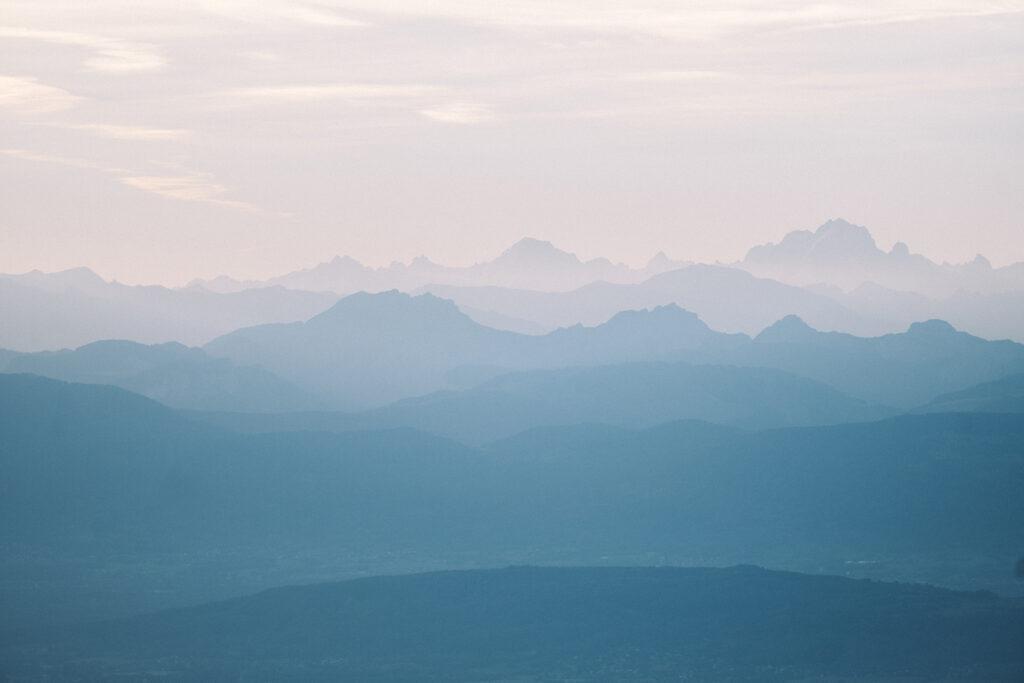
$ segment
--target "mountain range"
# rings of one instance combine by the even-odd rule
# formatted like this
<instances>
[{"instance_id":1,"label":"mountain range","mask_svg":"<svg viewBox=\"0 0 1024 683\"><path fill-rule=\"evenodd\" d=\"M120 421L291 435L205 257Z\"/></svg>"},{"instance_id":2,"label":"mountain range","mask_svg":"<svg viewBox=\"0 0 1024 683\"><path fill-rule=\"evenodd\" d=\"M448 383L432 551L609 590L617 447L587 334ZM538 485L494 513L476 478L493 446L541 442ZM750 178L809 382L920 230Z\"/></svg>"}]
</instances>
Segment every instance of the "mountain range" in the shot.
<instances>
[{"instance_id":1,"label":"mountain range","mask_svg":"<svg viewBox=\"0 0 1024 683\"><path fill-rule=\"evenodd\" d=\"M619 312L674 303L697 314L717 330L754 335L784 315L796 314L818 329L871 336L899 331L916 321L939 317L970 333L990 339L1024 339L1024 263L994 269L983 257L962 265L937 264L899 245L883 253L865 228L835 218L813 231L792 231L777 244L756 246L738 263L709 265L672 260L659 253L645 268L634 269L602 259L587 261L539 240L523 239L493 260L460 269L441 266L423 258L374 270L346 256L263 281L239 282L223 277L177 289L154 286L129 286L105 281L87 268L48 274L0 275L0 314L9 323L0 329L0 347L23 351L56 350L112 338L149 344L176 341L190 346L203 344L240 327L305 320L331 306L339 297L360 291L430 293L454 301L464 313L485 326L535 335L580 323L591 326L603 323Z\"/></svg>"},{"instance_id":2,"label":"mountain range","mask_svg":"<svg viewBox=\"0 0 1024 683\"><path fill-rule=\"evenodd\" d=\"M525 335L483 327L458 310L453 303L428 295L390 293L352 295L307 322L240 329L203 347L209 355L228 358L238 365L257 365L345 410L377 407L393 401L445 389L465 388L507 372L645 361L726 364L776 369L822 382L836 390L871 403L909 409L943 394L1024 370L1024 346L1010 341L991 342L957 331L942 321L915 323L906 332L871 338L814 330L796 316L785 316L752 340L744 335L715 332L694 314L672 305L645 311L621 312L603 325L562 329L542 336Z\"/></svg>"},{"instance_id":3,"label":"mountain range","mask_svg":"<svg viewBox=\"0 0 1024 683\"><path fill-rule=\"evenodd\" d=\"M750 562L784 568L1020 592L1009 571L1023 546L1024 426L1018 415L971 413L904 416L876 422L750 431L688 420L639 430L589 424L538 428L476 449L407 428L337 433L309 431L245 434L184 417L146 398L112 387L64 383L28 375L0 375L0 546L0 597L7 625L114 616L230 596L283 584L352 575L535 562L566 564L723 564Z\"/></svg>"},{"instance_id":4,"label":"mountain range","mask_svg":"<svg viewBox=\"0 0 1024 683\"><path fill-rule=\"evenodd\" d=\"M327 292L344 295L361 291L378 292L394 289L409 291L430 284L465 286L496 286L551 291L567 291L595 281L626 283L639 282L659 273L685 266L687 262L673 261L660 252L643 268L636 269L602 258L582 262L576 255L557 248L549 242L525 237L492 260L467 267L448 267L436 264L422 255L407 264L396 262L381 268L368 267L349 257L336 257L330 261L263 281L239 281L223 276L209 281L195 280L189 284L190 288L202 288L219 292L235 292L250 288L280 285L290 289Z\"/></svg>"},{"instance_id":5,"label":"mountain range","mask_svg":"<svg viewBox=\"0 0 1024 683\"><path fill-rule=\"evenodd\" d=\"M913 254L903 242L896 243L888 253L879 249L867 228L839 219L831 219L813 231L801 230L790 232L779 242L752 247L738 266L753 274L797 285L829 284L848 291L869 283L891 290L918 293L934 299L945 299L961 291L989 294L1024 290L1024 263L1017 263L1001 268L993 268L988 260L980 254L968 263L954 265L946 263L938 264L919 254Z\"/></svg>"},{"instance_id":6,"label":"mountain range","mask_svg":"<svg viewBox=\"0 0 1024 683\"><path fill-rule=\"evenodd\" d=\"M261 413L340 410L361 414L330 419L328 423L371 427L418 426L443 435L477 440L492 427L504 435L508 429L595 420L637 427L671 419L693 418L746 427L788 426L872 419L917 407L942 395L1024 371L1024 346L1010 341L992 342L960 332L940 320L915 323L905 332L870 338L816 330L794 315L781 318L752 339L744 334L715 332L696 315L671 304L648 310L620 312L602 325L565 327L544 335L527 335L480 326L450 302L428 294L415 296L396 292L353 294L306 321L241 328L196 349L177 344L143 345L125 341L103 341L60 352L7 353L0 357L0 372L29 372L62 380L114 384L182 409ZM635 406L649 404L647 417ZM699 370L704 365L736 367Z\"/></svg>"}]
</instances>

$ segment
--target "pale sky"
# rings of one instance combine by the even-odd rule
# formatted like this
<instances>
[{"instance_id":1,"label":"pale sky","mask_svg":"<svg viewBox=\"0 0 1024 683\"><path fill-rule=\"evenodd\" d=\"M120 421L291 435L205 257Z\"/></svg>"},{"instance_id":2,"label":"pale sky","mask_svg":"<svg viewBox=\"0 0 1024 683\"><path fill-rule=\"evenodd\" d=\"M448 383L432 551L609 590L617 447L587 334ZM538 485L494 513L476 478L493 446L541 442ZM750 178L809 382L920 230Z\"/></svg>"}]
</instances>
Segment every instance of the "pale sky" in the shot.
<instances>
[{"instance_id":1,"label":"pale sky","mask_svg":"<svg viewBox=\"0 0 1024 683\"><path fill-rule=\"evenodd\" d=\"M751 246L840 217L868 227L884 249L899 241L937 261L962 262L982 252L997 266L1024 259L1024 0L806 2L641 0L619 1L323 0L313 2L202 0L0 2L0 272L49 271L84 265L121 282L181 284L195 277L265 278L346 254L374 266L422 255L452 266L488 260L524 235L544 239L586 258L602 256L640 266L656 252L694 261L735 261Z\"/></svg>"}]
</instances>

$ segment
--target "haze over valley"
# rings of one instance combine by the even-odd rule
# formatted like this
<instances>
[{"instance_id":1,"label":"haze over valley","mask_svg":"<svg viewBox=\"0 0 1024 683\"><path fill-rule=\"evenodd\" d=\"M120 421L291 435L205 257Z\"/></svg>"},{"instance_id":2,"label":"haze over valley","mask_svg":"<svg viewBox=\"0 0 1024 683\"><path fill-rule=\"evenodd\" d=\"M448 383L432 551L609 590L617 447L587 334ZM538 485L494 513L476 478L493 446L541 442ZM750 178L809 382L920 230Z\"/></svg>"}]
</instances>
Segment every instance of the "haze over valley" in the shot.
<instances>
[{"instance_id":1,"label":"haze over valley","mask_svg":"<svg viewBox=\"0 0 1024 683\"><path fill-rule=\"evenodd\" d=\"M455 0L229 0L65 3L0 1L0 645L0 683L279 681L590 683L1020 683L1024 676L1024 144L1024 2L1017 0L775 2L634 0L472 3Z\"/></svg>"}]
</instances>

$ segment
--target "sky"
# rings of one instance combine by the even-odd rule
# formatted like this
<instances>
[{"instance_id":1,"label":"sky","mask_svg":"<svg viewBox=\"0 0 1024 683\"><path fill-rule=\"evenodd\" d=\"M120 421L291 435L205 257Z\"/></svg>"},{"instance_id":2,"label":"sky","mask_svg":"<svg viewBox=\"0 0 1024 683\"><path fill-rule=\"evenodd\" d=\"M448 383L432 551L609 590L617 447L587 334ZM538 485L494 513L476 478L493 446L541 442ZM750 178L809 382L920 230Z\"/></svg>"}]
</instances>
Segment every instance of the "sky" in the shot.
<instances>
[{"instance_id":1,"label":"sky","mask_svg":"<svg viewBox=\"0 0 1024 683\"><path fill-rule=\"evenodd\" d=\"M639 267L660 250L680 260L731 262L752 247L839 216L868 228L884 250L899 240L936 261L963 262L982 252L997 266L1024 260L1024 0L863 1L509 0L497 4L472 0L285 0L0 1L0 272L52 271L85 265L119 282L181 285L195 277L266 278L346 254L375 267L424 255L450 266L489 260L523 236L545 239L584 258L603 256Z\"/></svg>"}]
</instances>

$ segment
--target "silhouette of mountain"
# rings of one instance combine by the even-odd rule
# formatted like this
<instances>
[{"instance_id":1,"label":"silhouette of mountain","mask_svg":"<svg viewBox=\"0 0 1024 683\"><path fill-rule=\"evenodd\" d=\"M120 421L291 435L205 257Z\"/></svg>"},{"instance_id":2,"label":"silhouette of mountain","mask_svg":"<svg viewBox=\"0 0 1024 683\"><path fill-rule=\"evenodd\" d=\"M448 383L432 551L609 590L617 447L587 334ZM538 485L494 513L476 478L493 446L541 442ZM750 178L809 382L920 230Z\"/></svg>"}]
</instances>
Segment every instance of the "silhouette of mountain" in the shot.
<instances>
[{"instance_id":1,"label":"silhouette of mountain","mask_svg":"<svg viewBox=\"0 0 1024 683\"><path fill-rule=\"evenodd\" d=\"M114 282L105 282L90 270L83 268L46 275L37 271L22 275L0 275L0 317L5 321L0 330L0 346L21 351L53 350L80 346L104 339L126 339L147 344L175 341L191 345L203 343L239 327L261 323L304 319L323 310L337 299L332 295L290 291L280 288L253 289L233 294L217 294L201 289L174 290L158 286L128 286Z\"/></svg>"},{"instance_id":2,"label":"silhouette of mountain","mask_svg":"<svg viewBox=\"0 0 1024 683\"><path fill-rule=\"evenodd\" d=\"M1024 343L1024 318L1019 314L1024 308L1024 285L1016 291L1002 291L986 292L958 290L948 296L929 297L917 292L900 291L865 282L847 293L835 287L809 287L814 291L834 299L843 306L862 315L876 318L891 329L901 329L913 321L935 318L947 320L957 328L988 339L1011 339Z\"/></svg>"},{"instance_id":3,"label":"silhouette of mountain","mask_svg":"<svg viewBox=\"0 0 1024 683\"><path fill-rule=\"evenodd\" d=\"M640 681L645 680L769 681L842 679L851 681L1012 680L1024 670L1024 605L988 594L956 592L924 586L874 582L764 570L753 566L725 568L616 567L548 568L528 567L365 578L345 582L283 587L243 598L110 622L90 624L22 639L3 653L15 677L42 675L57 669L72 679L119 680L149 669L181 681L272 679L289 681L510 680Z\"/></svg>"},{"instance_id":4,"label":"silhouette of mountain","mask_svg":"<svg viewBox=\"0 0 1024 683\"><path fill-rule=\"evenodd\" d=\"M714 329L734 333L754 334L785 315L797 314L818 328L841 329L863 334L878 334L889 330L869 317L854 313L829 297L800 288L754 277L743 270L720 266L694 265L656 275L638 284L595 283L567 292L541 292L495 288L470 288L430 285L419 290L453 300L461 307L494 313L513 319L527 320L551 330L576 324L599 325L621 311L675 304L697 315Z\"/></svg>"},{"instance_id":5,"label":"silhouette of mountain","mask_svg":"<svg viewBox=\"0 0 1024 683\"><path fill-rule=\"evenodd\" d=\"M408 427L469 443L487 443L537 426L594 423L640 428L685 418L748 428L830 424L879 419L893 415L895 411L853 399L814 381L769 369L660 363L629 363L620 365L533 371L503 375L467 391L446 391L408 399L356 416L360 428Z\"/></svg>"},{"instance_id":6,"label":"silhouette of mountain","mask_svg":"<svg viewBox=\"0 0 1024 683\"><path fill-rule=\"evenodd\" d=\"M237 367L227 359L211 358L200 349L173 343L148 346L126 341L101 341L83 346L73 351L42 352L16 355L0 365L0 371L12 373L29 373L74 382L113 385L139 393L169 406L197 410L231 410L253 412L311 410L322 406L313 398L260 367Z\"/></svg>"},{"instance_id":7,"label":"silhouette of mountain","mask_svg":"<svg viewBox=\"0 0 1024 683\"><path fill-rule=\"evenodd\" d=\"M715 332L695 315L672 304L645 311L625 311L596 327L574 326L537 337L483 327L458 310L453 303L427 294L414 297L397 292L352 295L308 322L241 329L212 342L204 348L212 356L231 358L238 365L259 365L323 400L332 408L352 411L380 407L398 400L443 390L469 388L506 372L649 361L666 361L771 368L822 382L837 391L869 403L911 409L936 396L1016 372L1024 372L1024 346L1009 341L991 342L957 331L945 322L914 323L907 332L873 337L818 332L795 316L784 316L762 331L753 342L744 335ZM732 293L736 297L758 281L741 271L714 270L729 283L748 283ZM684 275L680 271L657 277L673 280ZM773 311L764 304L758 314L762 319ZM754 309L759 303L753 299L743 305ZM519 400L517 409L531 411Z\"/></svg>"},{"instance_id":8,"label":"silhouette of mountain","mask_svg":"<svg viewBox=\"0 0 1024 683\"><path fill-rule=\"evenodd\" d=\"M924 294L933 299L948 298L960 290L989 294L1011 291L1024 291L1024 263L994 270L985 256L977 255L973 261L960 265L937 264L919 254L911 254L906 244L899 242L888 252L879 249L866 228L838 218L827 221L814 231L802 230L790 232L777 244L766 244L751 248L739 266L756 275L798 285L828 283L849 291L865 283L872 283L894 290Z\"/></svg>"},{"instance_id":9,"label":"silhouette of mountain","mask_svg":"<svg viewBox=\"0 0 1024 683\"><path fill-rule=\"evenodd\" d=\"M379 405L407 396L426 393L447 385L446 373L459 366L488 364L496 359L515 358L512 350L519 335L481 326L462 314L452 302L425 295L414 297L393 291L379 294L360 293L343 298L335 306L303 323L261 326L238 330L211 342L204 348L210 355L228 357L240 364L260 365L282 377L332 400L335 407L347 409Z\"/></svg>"},{"instance_id":10,"label":"silhouette of mountain","mask_svg":"<svg viewBox=\"0 0 1024 683\"><path fill-rule=\"evenodd\" d=\"M915 412L985 412L1008 413L1024 413L1024 374L1016 374L939 396L919 408Z\"/></svg>"},{"instance_id":11,"label":"silhouette of mountain","mask_svg":"<svg viewBox=\"0 0 1024 683\"><path fill-rule=\"evenodd\" d=\"M1017 415L970 413L909 416L871 423L750 432L696 422L675 422L637 432L585 425L531 431L477 450L408 429L336 434L316 432L240 435L188 420L149 400L113 387L69 384L28 375L0 375L0 599L6 608L0 628L47 619L99 617L214 598L270 585L347 574L530 561L573 563L752 563L1017 592L1009 571L1023 544L1024 424Z\"/></svg>"},{"instance_id":12,"label":"silhouette of mountain","mask_svg":"<svg viewBox=\"0 0 1024 683\"><path fill-rule=\"evenodd\" d=\"M744 337L713 332L693 315L674 306L643 312L623 313L600 327L562 330L543 336L528 336L481 326L459 311L453 303L428 294L413 297L395 291L378 294L357 294L344 298L332 308L304 323L265 326L239 330L209 343L205 348L210 355L227 357L242 365L260 365L301 387L333 400L335 407L347 410L381 406L399 399L477 383L511 370L611 363L634 360L655 360L683 348L728 347L748 340Z\"/></svg>"},{"instance_id":13,"label":"silhouette of mountain","mask_svg":"<svg viewBox=\"0 0 1024 683\"><path fill-rule=\"evenodd\" d=\"M717 361L749 366L771 367L818 380L846 394L874 403L912 409L936 396L1024 370L1024 345L1008 341L988 341L956 330L945 321L933 320L912 324L906 332L867 338L832 332L828 333L815 331L796 316L787 316L763 331L751 343L722 352L703 355Z\"/></svg>"},{"instance_id":14,"label":"silhouette of mountain","mask_svg":"<svg viewBox=\"0 0 1024 683\"><path fill-rule=\"evenodd\" d=\"M196 280L189 285L216 291L238 291L257 286L280 285L288 288L348 295L360 291L381 292L393 289L411 291L429 284L440 284L464 286L496 286L548 291L562 291L576 288L595 281L638 282L658 273L687 264L669 259L662 253L656 255L645 268L636 269L601 258L583 262L576 255L557 248L549 242L527 237L508 248L493 260L466 267L448 267L437 264L422 256L406 264L397 262L382 268L367 267L350 257L336 257L330 261L261 282L239 282L223 276L210 281Z\"/></svg>"}]
</instances>

